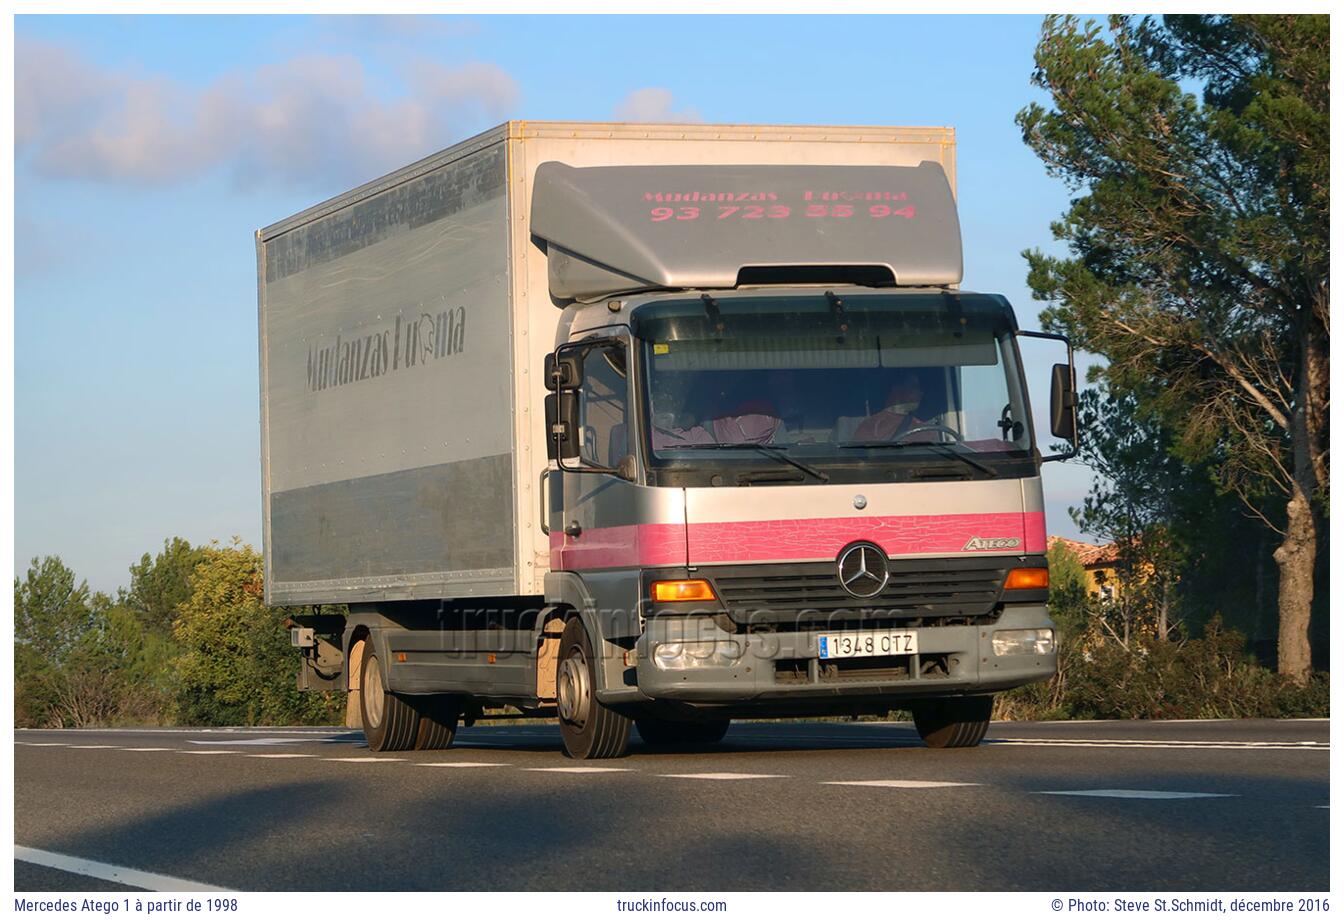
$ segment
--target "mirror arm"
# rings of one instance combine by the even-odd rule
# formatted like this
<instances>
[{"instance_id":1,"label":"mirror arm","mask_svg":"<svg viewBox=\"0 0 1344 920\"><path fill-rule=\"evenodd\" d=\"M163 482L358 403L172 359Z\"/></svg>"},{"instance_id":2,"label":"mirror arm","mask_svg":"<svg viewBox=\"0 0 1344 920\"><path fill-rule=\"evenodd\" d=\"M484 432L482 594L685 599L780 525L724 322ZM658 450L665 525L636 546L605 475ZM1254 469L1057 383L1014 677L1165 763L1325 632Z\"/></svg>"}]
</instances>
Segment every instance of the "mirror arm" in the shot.
<instances>
[{"instance_id":1,"label":"mirror arm","mask_svg":"<svg viewBox=\"0 0 1344 920\"><path fill-rule=\"evenodd\" d=\"M1015 336L1060 341L1066 346L1070 380L1074 387L1070 395L1072 399L1071 409L1074 416L1074 429L1070 451L1042 456L1040 462L1064 461L1076 457L1081 449L1078 429L1076 375L1074 351L1071 341L1066 335L1041 331L1017 330Z\"/></svg>"}]
</instances>

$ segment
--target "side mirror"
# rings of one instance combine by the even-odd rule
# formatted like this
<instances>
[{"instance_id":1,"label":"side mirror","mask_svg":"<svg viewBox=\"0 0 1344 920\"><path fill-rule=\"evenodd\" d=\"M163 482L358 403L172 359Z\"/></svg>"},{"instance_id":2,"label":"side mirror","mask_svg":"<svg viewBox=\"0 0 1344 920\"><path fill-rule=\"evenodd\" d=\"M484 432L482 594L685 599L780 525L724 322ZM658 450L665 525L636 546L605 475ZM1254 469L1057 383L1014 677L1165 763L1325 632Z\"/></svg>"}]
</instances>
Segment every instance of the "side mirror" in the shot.
<instances>
[{"instance_id":1,"label":"side mirror","mask_svg":"<svg viewBox=\"0 0 1344 920\"><path fill-rule=\"evenodd\" d=\"M583 359L582 350L575 348L567 348L558 354L547 354L545 361L545 385L549 391L574 390L581 387L583 376Z\"/></svg>"},{"instance_id":2,"label":"side mirror","mask_svg":"<svg viewBox=\"0 0 1344 920\"><path fill-rule=\"evenodd\" d=\"M576 458L579 454L578 432L579 428L579 403L577 391L565 390L547 395L545 399L545 406L548 458L559 463L563 466L562 459Z\"/></svg>"},{"instance_id":3,"label":"side mirror","mask_svg":"<svg viewBox=\"0 0 1344 920\"><path fill-rule=\"evenodd\" d=\"M1055 437L1064 438L1077 448L1077 407L1078 401L1072 368L1067 364L1054 364L1052 370L1050 401L1050 420L1051 432Z\"/></svg>"},{"instance_id":4,"label":"side mirror","mask_svg":"<svg viewBox=\"0 0 1344 920\"><path fill-rule=\"evenodd\" d=\"M637 464L634 454L627 454L621 459L616 468L616 474L621 478L631 482L636 481L637 471Z\"/></svg>"}]
</instances>

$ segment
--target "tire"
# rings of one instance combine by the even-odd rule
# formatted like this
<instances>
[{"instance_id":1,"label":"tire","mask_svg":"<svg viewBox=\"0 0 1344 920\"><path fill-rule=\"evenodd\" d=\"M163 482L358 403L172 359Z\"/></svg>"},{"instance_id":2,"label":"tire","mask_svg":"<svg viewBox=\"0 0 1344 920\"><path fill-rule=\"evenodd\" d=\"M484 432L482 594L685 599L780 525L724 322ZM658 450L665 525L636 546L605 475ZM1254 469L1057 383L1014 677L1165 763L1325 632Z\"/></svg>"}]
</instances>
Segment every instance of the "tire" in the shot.
<instances>
[{"instance_id":1,"label":"tire","mask_svg":"<svg viewBox=\"0 0 1344 920\"><path fill-rule=\"evenodd\" d=\"M974 747L982 741L989 725L993 699L992 695L922 701L910 705L916 727L924 743L931 748L953 748Z\"/></svg>"},{"instance_id":2,"label":"tire","mask_svg":"<svg viewBox=\"0 0 1344 920\"><path fill-rule=\"evenodd\" d=\"M642 718L635 721L636 727L643 742L652 747L664 747L668 748L702 746L715 744L722 740L726 733L730 724L730 720L719 720L703 722L679 722L650 718Z\"/></svg>"},{"instance_id":3,"label":"tire","mask_svg":"<svg viewBox=\"0 0 1344 920\"><path fill-rule=\"evenodd\" d=\"M454 741L460 715L460 705L454 697L443 695L416 698L416 707L419 711L419 725L414 746L414 750L441 750L451 748Z\"/></svg>"},{"instance_id":4,"label":"tire","mask_svg":"<svg viewBox=\"0 0 1344 920\"><path fill-rule=\"evenodd\" d=\"M370 749L374 752L407 751L415 746L420 726L420 714L402 697L385 689L381 671L371 642L366 644L361 668L360 701L363 730Z\"/></svg>"},{"instance_id":5,"label":"tire","mask_svg":"<svg viewBox=\"0 0 1344 920\"><path fill-rule=\"evenodd\" d=\"M626 752L632 720L602 705L596 698L596 666L590 641L579 617L567 621L561 637L556 676L556 696L561 732L567 756L577 759L602 759L620 757Z\"/></svg>"}]
</instances>

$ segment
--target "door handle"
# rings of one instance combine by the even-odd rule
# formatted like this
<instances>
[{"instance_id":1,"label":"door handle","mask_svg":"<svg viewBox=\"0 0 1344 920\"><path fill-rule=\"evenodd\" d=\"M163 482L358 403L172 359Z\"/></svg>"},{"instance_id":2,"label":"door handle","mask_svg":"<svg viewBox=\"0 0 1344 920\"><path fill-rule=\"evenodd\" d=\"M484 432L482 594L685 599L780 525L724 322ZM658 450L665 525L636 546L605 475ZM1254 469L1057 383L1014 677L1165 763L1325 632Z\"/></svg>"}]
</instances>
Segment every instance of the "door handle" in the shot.
<instances>
[{"instance_id":1,"label":"door handle","mask_svg":"<svg viewBox=\"0 0 1344 920\"><path fill-rule=\"evenodd\" d=\"M549 518L549 503L548 499L549 469L542 469L539 479L540 521L540 529L544 535L550 535Z\"/></svg>"}]
</instances>

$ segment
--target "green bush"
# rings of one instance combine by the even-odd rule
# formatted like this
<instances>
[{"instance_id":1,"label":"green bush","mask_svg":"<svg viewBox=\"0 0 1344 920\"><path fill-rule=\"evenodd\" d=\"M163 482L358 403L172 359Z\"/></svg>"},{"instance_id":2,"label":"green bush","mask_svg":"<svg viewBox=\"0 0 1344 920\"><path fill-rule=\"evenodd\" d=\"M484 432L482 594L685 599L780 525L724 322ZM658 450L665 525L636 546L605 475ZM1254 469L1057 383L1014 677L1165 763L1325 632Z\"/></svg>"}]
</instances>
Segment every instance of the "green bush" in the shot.
<instances>
[{"instance_id":1,"label":"green bush","mask_svg":"<svg viewBox=\"0 0 1344 920\"><path fill-rule=\"evenodd\" d=\"M203 558L190 577L191 596L178 606L173 635L183 651L177 661L181 717L186 724L229 725L340 724L344 711L343 695L299 691L295 685L300 659L281 624L291 612L288 608L268 607L263 602L261 557L249 546L236 541L228 547L215 544L202 548Z\"/></svg>"},{"instance_id":2,"label":"green bush","mask_svg":"<svg viewBox=\"0 0 1344 920\"><path fill-rule=\"evenodd\" d=\"M1311 717L1328 715L1329 693L1328 674L1318 673L1301 686L1257 664L1245 651L1245 638L1235 630L1224 629L1219 618L1209 621L1201 638L1179 637L1165 641L1149 635L1137 636L1127 645L1101 637L1095 630L1061 631L1060 668L1050 682L1020 688L1000 695L995 715L1008 719L1159 719Z\"/></svg>"}]
</instances>

